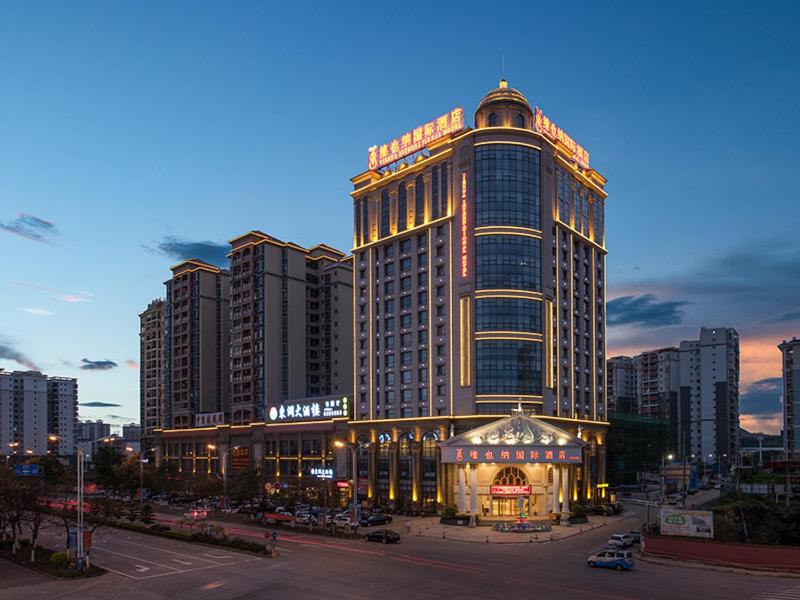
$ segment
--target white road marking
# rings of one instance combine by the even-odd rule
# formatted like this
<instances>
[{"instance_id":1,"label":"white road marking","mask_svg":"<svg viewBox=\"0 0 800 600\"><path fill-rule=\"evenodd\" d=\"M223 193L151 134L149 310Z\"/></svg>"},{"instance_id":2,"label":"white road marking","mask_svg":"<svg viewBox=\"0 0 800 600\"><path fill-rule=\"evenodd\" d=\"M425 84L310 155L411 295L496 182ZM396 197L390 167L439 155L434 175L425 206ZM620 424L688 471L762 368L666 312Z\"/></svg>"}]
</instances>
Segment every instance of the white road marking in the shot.
<instances>
[{"instance_id":1,"label":"white road marking","mask_svg":"<svg viewBox=\"0 0 800 600\"><path fill-rule=\"evenodd\" d=\"M155 565L159 567L170 569L175 571L179 571L179 569L175 567L168 565L162 564L157 562L126 554L114 551L104 548L97 546L92 547L103 552L104 552L120 556L130 559L133 561L139 561Z\"/></svg>"},{"instance_id":2,"label":"white road marking","mask_svg":"<svg viewBox=\"0 0 800 600\"><path fill-rule=\"evenodd\" d=\"M232 556L228 555L219 555L207 553L203 553L205 554L203 555L211 558L222 559L228 559L233 558Z\"/></svg>"},{"instance_id":3,"label":"white road marking","mask_svg":"<svg viewBox=\"0 0 800 600\"><path fill-rule=\"evenodd\" d=\"M159 547L141 543L121 540L114 540L122 543L132 545L139 546L160 552L162 552L179 556L186 558L197 559L201 560L205 562L216 562L210 560L201 558L195 555L191 555Z\"/></svg>"},{"instance_id":4,"label":"white road marking","mask_svg":"<svg viewBox=\"0 0 800 600\"><path fill-rule=\"evenodd\" d=\"M135 565L137 572L142 573L143 573L150 570L150 568L145 566L140 565L136 564L138 565Z\"/></svg>"},{"instance_id":5,"label":"white road marking","mask_svg":"<svg viewBox=\"0 0 800 600\"><path fill-rule=\"evenodd\" d=\"M777 588L772 590L768 590L761 593L754 597L754 600L800 600L800 586L796 586L789 588Z\"/></svg>"},{"instance_id":6,"label":"white road marking","mask_svg":"<svg viewBox=\"0 0 800 600\"><path fill-rule=\"evenodd\" d=\"M185 561L178 559L172 558L171 560L180 564L185 565L192 565L192 563L187 561Z\"/></svg>"}]
</instances>

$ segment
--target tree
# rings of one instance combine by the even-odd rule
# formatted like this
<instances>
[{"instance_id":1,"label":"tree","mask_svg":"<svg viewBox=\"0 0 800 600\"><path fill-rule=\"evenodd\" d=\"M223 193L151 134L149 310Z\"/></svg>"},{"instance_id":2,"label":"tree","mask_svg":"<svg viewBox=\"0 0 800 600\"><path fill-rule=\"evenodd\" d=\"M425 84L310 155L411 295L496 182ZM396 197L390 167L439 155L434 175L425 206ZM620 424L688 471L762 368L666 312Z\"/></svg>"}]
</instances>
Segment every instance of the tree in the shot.
<instances>
[{"instance_id":1,"label":"tree","mask_svg":"<svg viewBox=\"0 0 800 600\"><path fill-rule=\"evenodd\" d=\"M95 477L95 481L105 489L110 489L115 492L118 490L119 483L117 466L122 462L123 457L116 447L112 445L103 445L98 447L93 457L93 461Z\"/></svg>"}]
</instances>

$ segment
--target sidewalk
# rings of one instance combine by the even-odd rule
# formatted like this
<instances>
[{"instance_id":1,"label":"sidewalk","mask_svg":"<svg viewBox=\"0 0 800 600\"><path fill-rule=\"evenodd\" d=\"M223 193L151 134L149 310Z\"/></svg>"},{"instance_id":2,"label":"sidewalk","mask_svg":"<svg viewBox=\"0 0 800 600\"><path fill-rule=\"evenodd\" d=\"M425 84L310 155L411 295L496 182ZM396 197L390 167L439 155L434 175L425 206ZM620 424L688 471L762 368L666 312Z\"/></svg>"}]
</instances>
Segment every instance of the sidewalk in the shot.
<instances>
[{"instance_id":1,"label":"sidewalk","mask_svg":"<svg viewBox=\"0 0 800 600\"><path fill-rule=\"evenodd\" d=\"M480 526L472 528L464 526L440 525L438 517L414 518L396 517L392 525L400 534L473 543L517 544L528 543L544 543L568 538L591 530L606 525L606 519L599 517L590 517L588 523L573 525L569 527L554 525L551 532L527 533L499 532L493 530L491 526Z\"/></svg>"},{"instance_id":2,"label":"sidewalk","mask_svg":"<svg viewBox=\"0 0 800 600\"><path fill-rule=\"evenodd\" d=\"M706 570L735 573L756 576L780 577L785 578L800 578L800 573L789 571L785 571L766 569L750 569L705 562L688 560L683 560L653 555L637 550L635 554L637 560L653 564L657 564L667 566L676 566L702 570Z\"/></svg>"}]
</instances>

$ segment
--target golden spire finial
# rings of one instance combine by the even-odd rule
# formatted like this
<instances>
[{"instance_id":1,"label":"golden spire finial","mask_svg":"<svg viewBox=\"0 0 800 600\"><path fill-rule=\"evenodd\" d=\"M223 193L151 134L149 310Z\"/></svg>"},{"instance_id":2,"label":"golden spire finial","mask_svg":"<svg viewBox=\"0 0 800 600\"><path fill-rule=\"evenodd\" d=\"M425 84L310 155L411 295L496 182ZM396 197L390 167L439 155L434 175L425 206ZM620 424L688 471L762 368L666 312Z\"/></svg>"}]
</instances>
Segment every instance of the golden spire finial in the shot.
<instances>
[{"instance_id":1,"label":"golden spire finial","mask_svg":"<svg viewBox=\"0 0 800 600\"><path fill-rule=\"evenodd\" d=\"M504 78L500 80L499 84L499 88L504 89L508 87L508 83L505 78Z\"/></svg>"}]
</instances>

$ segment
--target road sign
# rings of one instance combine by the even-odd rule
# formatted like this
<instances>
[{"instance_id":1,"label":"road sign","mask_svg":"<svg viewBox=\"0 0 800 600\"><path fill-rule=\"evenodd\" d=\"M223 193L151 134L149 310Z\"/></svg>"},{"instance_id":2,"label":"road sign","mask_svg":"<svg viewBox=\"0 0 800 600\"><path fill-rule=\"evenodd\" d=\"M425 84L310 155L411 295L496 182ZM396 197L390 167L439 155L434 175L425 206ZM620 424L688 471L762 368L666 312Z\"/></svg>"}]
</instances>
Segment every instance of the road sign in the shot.
<instances>
[{"instance_id":1,"label":"road sign","mask_svg":"<svg viewBox=\"0 0 800 600\"><path fill-rule=\"evenodd\" d=\"M18 476L39 476L39 464L14 464L14 474Z\"/></svg>"}]
</instances>

